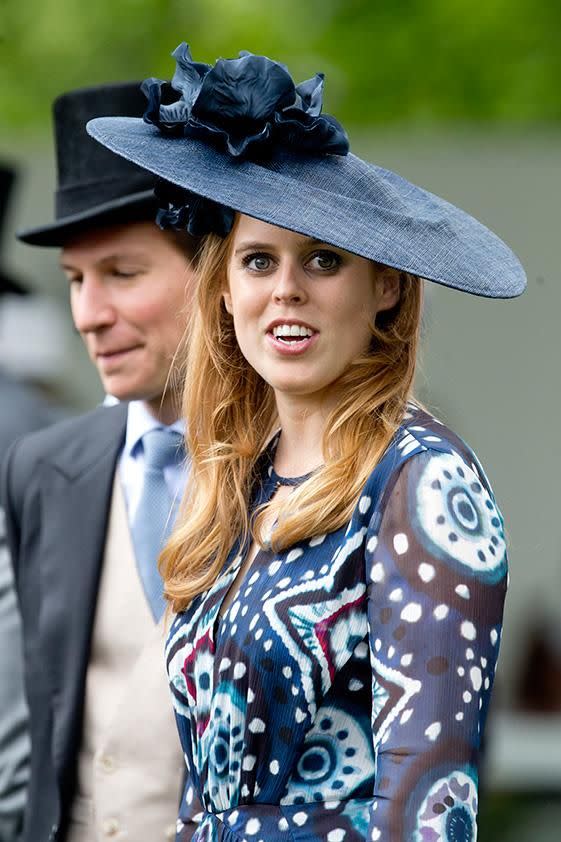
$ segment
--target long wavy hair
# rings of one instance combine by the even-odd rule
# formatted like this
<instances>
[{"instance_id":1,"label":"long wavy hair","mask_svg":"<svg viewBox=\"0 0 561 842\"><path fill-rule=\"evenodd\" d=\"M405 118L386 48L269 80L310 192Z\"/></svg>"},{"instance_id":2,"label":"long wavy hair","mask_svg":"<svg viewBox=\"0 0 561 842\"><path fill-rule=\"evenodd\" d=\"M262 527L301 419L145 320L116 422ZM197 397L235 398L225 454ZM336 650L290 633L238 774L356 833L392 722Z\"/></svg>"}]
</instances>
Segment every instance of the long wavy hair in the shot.
<instances>
[{"instance_id":1,"label":"long wavy hair","mask_svg":"<svg viewBox=\"0 0 561 842\"><path fill-rule=\"evenodd\" d=\"M209 235L199 255L196 301L180 353L184 367L183 410L187 426L187 445L191 461L190 478L177 526L160 557L160 569L172 611L181 612L197 594L208 589L215 582L234 543L251 535L263 546L264 520L277 522L270 541L277 551L301 540L338 529L350 519L367 478L383 454L403 418L414 378L422 310L422 281L411 274L399 273L400 293L396 306L377 315L368 352L357 358L334 385L340 398L327 419L322 442L324 465L286 499L268 502L250 522L249 503L259 458L278 422L273 390L245 360L236 341L232 317L226 311L223 301L235 227L227 238Z\"/></svg>"}]
</instances>

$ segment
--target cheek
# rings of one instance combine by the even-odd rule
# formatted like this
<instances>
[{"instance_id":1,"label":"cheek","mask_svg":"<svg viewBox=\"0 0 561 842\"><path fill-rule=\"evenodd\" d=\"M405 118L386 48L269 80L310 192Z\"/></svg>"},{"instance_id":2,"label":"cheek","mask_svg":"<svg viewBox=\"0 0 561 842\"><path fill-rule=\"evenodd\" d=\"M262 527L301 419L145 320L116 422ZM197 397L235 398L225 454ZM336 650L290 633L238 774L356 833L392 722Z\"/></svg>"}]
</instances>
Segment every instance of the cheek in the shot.
<instances>
[{"instance_id":1,"label":"cheek","mask_svg":"<svg viewBox=\"0 0 561 842\"><path fill-rule=\"evenodd\" d=\"M69 292L69 303L71 315L75 323L78 316L79 294L79 287L74 288L75 285L71 285Z\"/></svg>"},{"instance_id":2,"label":"cheek","mask_svg":"<svg viewBox=\"0 0 561 842\"><path fill-rule=\"evenodd\" d=\"M228 310L233 316L236 333L243 332L250 327L254 329L255 322L258 320L263 311L266 302L261 290L252 285L241 283L234 283L230 285L230 291L225 296L225 302Z\"/></svg>"},{"instance_id":3,"label":"cheek","mask_svg":"<svg viewBox=\"0 0 561 842\"><path fill-rule=\"evenodd\" d=\"M245 357L250 350L257 338L257 336L253 321L246 309L234 309L233 314L233 321L235 336L240 347Z\"/></svg>"},{"instance_id":4,"label":"cheek","mask_svg":"<svg viewBox=\"0 0 561 842\"><path fill-rule=\"evenodd\" d=\"M252 367L259 369L263 354L262 334L259 317L260 313L256 312L250 301L242 303L239 299L233 302L233 311L232 318L235 336L239 348L242 354Z\"/></svg>"},{"instance_id":5,"label":"cheek","mask_svg":"<svg viewBox=\"0 0 561 842\"><path fill-rule=\"evenodd\" d=\"M347 353L353 356L360 355L369 347L372 337L372 326L375 320L376 312L376 300L374 295L370 293L368 289L363 289L363 295L351 296L347 294L338 296L330 308L332 315L332 323L333 329L337 336L337 343L341 352L344 347Z\"/></svg>"},{"instance_id":6,"label":"cheek","mask_svg":"<svg viewBox=\"0 0 561 842\"><path fill-rule=\"evenodd\" d=\"M346 292L332 300L329 307L331 313L336 324L354 326L358 329L368 329L370 324L374 322L377 309L375 295L369 295L365 289L364 295L350 295Z\"/></svg>"},{"instance_id":7,"label":"cheek","mask_svg":"<svg viewBox=\"0 0 561 842\"><path fill-rule=\"evenodd\" d=\"M160 325L165 319L165 314L168 308L162 308L161 303L157 302L152 303L145 301L143 302L137 302L132 306L121 310L121 315L123 320L144 330L150 329L151 325Z\"/></svg>"},{"instance_id":8,"label":"cheek","mask_svg":"<svg viewBox=\"0 0 561 842\"><path fill-rule=\"evenodd\" d=\"M128 324L142 336L144 342L155 350L159 349L167 353L174 351L183 333L186 319L183 302L176 301L171 298L159 299L153 299L149 301L138 302L123 315Z\"/></svg>"}]
</instances>

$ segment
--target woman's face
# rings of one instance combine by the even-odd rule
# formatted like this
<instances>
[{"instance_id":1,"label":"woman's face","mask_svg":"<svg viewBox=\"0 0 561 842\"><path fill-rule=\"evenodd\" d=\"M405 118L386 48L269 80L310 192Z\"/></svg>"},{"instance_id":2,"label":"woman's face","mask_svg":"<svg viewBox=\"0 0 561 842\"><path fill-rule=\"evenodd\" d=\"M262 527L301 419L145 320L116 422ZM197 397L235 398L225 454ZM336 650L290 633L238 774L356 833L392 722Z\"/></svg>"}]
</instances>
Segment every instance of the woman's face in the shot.
<instances>
[{"instance_id":1,"label":"woman's face","mask_svg":"<svg viewBox=\"0 0 561 842\"><path fill-rule=\"evenodd\" d=\"M378 272L370 261L296 233L241 215L234 231L227 273L228 286L223 296L226 308L233 317L237 341L246 360L277 393L321 397L357 357L368 348L372 335L370 326L380 311L394 307L399 297L398 274L393 270Z\"/></svg>"}]
</instances>

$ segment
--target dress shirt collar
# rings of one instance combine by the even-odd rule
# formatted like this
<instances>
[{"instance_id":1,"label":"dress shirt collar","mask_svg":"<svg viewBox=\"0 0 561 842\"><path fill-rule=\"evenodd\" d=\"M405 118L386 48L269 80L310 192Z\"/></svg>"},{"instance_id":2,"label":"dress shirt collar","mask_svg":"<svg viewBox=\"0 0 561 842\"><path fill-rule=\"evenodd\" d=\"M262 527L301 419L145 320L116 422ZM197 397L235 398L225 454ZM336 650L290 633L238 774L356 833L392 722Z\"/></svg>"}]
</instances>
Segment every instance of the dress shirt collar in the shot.
<instances>
[{"instance_id":1,"label":"dress shirt collar","mask_svg":"<svg viewBox=\"0 0 561 842\"><path fill-rule=\"evenodd\" d=\"M131 401L128 405L126 434L123 452L124 457L130 457L134 459L137 453L140 442L145 433L153 429L169 429L177 431L184 437L185 431L185 425L183 420L179 419L172 424L168 426L159 421L152 415L143 401L138 400L136 401Z\"/></svg>"}]
</instances>

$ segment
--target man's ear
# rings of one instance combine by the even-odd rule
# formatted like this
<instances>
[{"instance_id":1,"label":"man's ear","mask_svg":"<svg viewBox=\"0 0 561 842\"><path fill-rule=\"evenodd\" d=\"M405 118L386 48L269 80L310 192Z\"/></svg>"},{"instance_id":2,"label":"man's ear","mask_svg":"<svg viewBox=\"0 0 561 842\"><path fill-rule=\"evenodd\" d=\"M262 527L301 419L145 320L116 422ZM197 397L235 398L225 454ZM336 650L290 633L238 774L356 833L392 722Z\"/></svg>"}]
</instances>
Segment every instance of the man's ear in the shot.
<instances>
[{"instance_id":1,"label":"man's ear","mask_svg":"<svg viewBox=\"0 0 561 842\"><path fill-rule=\"evenodd\" d=\"M378 274L378 283L379 295L378 312L380 312L391 309L399 302L401 289L400 282L400 272L394 268L388 267L381 267Z\"/></svg>"}]
</instances>

